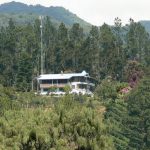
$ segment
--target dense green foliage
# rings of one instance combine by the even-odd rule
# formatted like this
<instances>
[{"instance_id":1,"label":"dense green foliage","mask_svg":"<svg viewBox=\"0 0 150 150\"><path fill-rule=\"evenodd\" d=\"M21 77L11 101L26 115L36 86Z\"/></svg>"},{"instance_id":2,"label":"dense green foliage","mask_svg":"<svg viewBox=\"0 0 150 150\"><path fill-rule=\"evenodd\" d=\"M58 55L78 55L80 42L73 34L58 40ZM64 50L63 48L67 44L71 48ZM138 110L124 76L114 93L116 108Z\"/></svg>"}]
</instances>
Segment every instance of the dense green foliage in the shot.
<instances>
[{"instance_id":1,"label":"dense green foliage","mask_svg":"<svg viewBox=\"0 0 150 150\"><path fill-rule=\"evenodd\" d=\"M110 28L106 23L99 28L94 26L93 25L89 34L85 36L83 30L78 23L74 24L69 30L62 22L59 27L60 28L56 28L51 21L49 17L44 18L43 31L43 38L44 60L44 73L60 73L61 71L72 72L81 72L83 69L90 73L91 75L99 81L109 76L110 76L114 79L121 81L128 81L132 80L129 77L133 78L137 72L128 69L128 67L138 70L134 64L140 65L145 67L149 66L149 55L150 39L148 34L140 24L135 22L131 21L129 25L127 34L123 35L124 32L122 32L123 28L119 19L116 19L114 28ZM19 26L14 23L10 18L8 27L2 27L0 33L0 69L1 73L0 78L0 83L6 86L16 86L18 87L18 83L23 82L22 86L27 89L27 91L31 89L31 82L34 78L40 74L40 21L36 19L33 25L29 24L27 25ZM128 71L131 71L132 75L128 76ZM22 80L20 76L24 76ZM20 87L18 88L26 91L24 90Z\"/></svg>"},{"instance_id":2,"label":"dense green foliage","mask_svg":"<svg viewBox=\"0 0 150 150\"><path fill-rule=\"evenodd\" d=\"M149 76L150 54L150 39L149 35L141 24L137 23L130 19L130 24L125 28L121 26L121 20L116 17L113 28L104 23L100 28L92 26L90 32L85 35L83 29L79 23L75 23L69 29L63 22L57 28L47 16L43 21L43 39L44 61L44 73L77 72L85 70L98 81L98 85L95 91L94 97L88 97L79 95L69 95L68 93L62 97L47 96L43 97L35 95L31 92L35 79L40 73L40 44L41 40L40 35L40 23L39 19L33 20L33 24L17 24L10 18L7 26L1 27L0 32L0 149L44 150L48 149L57 150L141 150L149 150L150 144L150 80ZM68 91L68 86L64 90Z\"/></svg>"},{"instance_id":3,"label":"dense green foliage","mask_svg":"<svg viewBox=\"0 0 150 150\"><path fill-rule=\"evenodd\" d=\"M0 149L21 149L25 150L32 149L40 150L51 149L57 150L61 149L70 150L110 150L149 150L150 142L149 132L150 124L149 116L150 112L150 96L149 94L150 80L148 75L139 82L137 86L124 96L120 95L120 89L127 86L125 83L121 83L107 79L103 82L99 90L96 90L97 96L90 98L85 96L69 95L68 94L63 97L43 97L37 96L31 93L17 92L13 88L0 87L0 140Z\"/></svg>"},{"instance_id":4,"label":"dense green foliage","mask_svg":"<svg viewBox=\"0 0 150 150\"><path fill-rule=\"evenodd\" d=\"M141 21L139 22L144 26L148 33L150 33L150 21L146 20Z\"/></svg>"},{"instance_id":5,"label":"dense green foliage","mask_svg":"<svg viewBox=\"0 0 150 150\"><path fill-rule=\"evenodd\" d=\"M126 123L127 115L127 109L126 105L128 105L121 99L116 99L116 101L111 101L111 102L107 104L107 110L105 114L105 120L109 123L110 121L112 130L110 130L110 135L112 136L114 145L117 150L125 150L130 148L129 145L129 141L130 141L128 137L126 135L124 125Z\"/></svg>"},{"instance_id":6,"label":"dense green foliage","mask_svg":"<svg viewBox=\"0 0 150 150\"><path fill-rule=\"evenodd\" d=\"M131 146L131 149L144 150L148 150L150 147L150 78L148 77L144 77L146 78L142 79L138 87L136 87L132 93L128 96L127 102L128 106L127 107L129 116L127 122L127 136L129 137L130 141L129 145Z\"/></svg>"},{"instance_id":7,"label":"dense green foliage","mask_svg":"<svg viewBox=\"0 0 150 150\"><path fill-rule=\"evenodd\" d=\"M29 6L25 4L17 2L11 2L9 3L5 3L1 5L0 6L0 26L8 25L9 18L11 18L17 22L17 24L19 24L21 25L30 23L33 24L35 19L40 18L38 17L42 15L45 16L50 16L51 19L53 23L57 26L62 22L68 27L71 27L74 23L78 23L86 30L84 31L89 31L91 25L74 14L62 7L45 7L40 5L32 6L34 5L29 5Z\"/></svg>"},{"instance_id":8,"label":"dense green foliage","mask_svg":"<svg viewBox=\"0 0 150 150\"><path fill-rule=\"evenodd\" d=\"M13 104L6 106L7 105L0 106L5 110L1 110L0 121L0 149L19 149L28 150L32 149L43 150L47 149L68 150L72 149L79 150L114 150L112 139L108 133L109 126L103 122L103 115L101 110L102 106L99 102L93 101L92 105L90 100L85 97L76 97L69 95L67 95L61 98L53 100L53 98L47 97L40 98L36 96L31 94L19 93L14 94L16 97L7 97L14 92L8 92L4 91L9 90L1 87L1 91L6 95L0 96L6 98L1 100L6 102L6 99ZM23 98L22 100L19 98Z\"/></svg>"}]
</instances>

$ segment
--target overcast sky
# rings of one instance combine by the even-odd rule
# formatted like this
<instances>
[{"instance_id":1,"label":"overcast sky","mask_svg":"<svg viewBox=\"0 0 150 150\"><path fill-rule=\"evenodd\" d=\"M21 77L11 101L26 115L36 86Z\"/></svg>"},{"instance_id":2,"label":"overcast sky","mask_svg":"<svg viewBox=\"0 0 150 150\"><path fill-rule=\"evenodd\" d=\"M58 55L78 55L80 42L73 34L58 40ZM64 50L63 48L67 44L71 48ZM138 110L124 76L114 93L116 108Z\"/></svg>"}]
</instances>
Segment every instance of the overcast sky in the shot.
<instances>
[{"instance_id":1,"label":"overcast sky","mask_svg":"<svg viewBox=\"0 0 150 150\"><path fill-rule=\"evenodd\" d=\"M133 18L135 21L144 20L150 20L150 0L14 0L16 1L34 5L39 4L43 5L47 7L52 6L62 6L74 13L78 15L81 18L94 25L102 25L104 22L108 24L112 25L114 21L114 18L119 17L122 21L124 24L128 23L129 18ZM13 0L0 0L0 4L12 1Z\"/></svg>"}]
</instances>

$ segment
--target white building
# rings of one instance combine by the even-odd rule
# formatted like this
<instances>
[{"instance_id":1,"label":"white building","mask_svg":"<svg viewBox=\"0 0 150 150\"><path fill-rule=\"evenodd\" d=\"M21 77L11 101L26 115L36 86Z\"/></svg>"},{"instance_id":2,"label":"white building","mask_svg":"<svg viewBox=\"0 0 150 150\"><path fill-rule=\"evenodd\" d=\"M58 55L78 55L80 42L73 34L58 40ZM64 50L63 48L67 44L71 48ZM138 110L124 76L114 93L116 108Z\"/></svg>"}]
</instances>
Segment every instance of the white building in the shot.
<instances>
[{"instance_id":1,"label":"white building","mask_svg":"<svg viewBox=\"0 0 150 150\"><path fill-rule=\"evenodd\" d=\"M83 71L82 73L70 73L52 74L46 74L40 75L37 79L39 87L39 92L41 95L52 94L65 94L64 89L65 86L70 86L71 90L70 93L74 93L79 94L79 93L84 94L92 94L92 92L95 86L95 83L93 78L91 78L87 72ZM54 88L55 86L55 90L54 92Z\"/></svg>"}]
</instances>

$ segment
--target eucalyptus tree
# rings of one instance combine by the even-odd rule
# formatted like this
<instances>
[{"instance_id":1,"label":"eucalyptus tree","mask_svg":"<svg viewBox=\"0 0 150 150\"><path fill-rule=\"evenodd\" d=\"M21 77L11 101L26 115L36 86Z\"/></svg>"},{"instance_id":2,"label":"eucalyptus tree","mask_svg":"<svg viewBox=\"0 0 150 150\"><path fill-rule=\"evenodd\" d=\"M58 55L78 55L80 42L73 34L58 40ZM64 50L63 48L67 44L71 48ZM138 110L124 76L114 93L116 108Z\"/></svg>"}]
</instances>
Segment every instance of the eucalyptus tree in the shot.
<instances>
[{"instance_id":1,"label":"eucalyptus tree","mask_svg":"<svg viewBox=\"0 0 150 150\"><path fill-rule=\"evenodd\" d=\"M111 29L107 24L103 24L100 28L100 68L101 78L103 78L107 75L110 75L114 77L115 75L114 67L115 67L114 61L116 57L117 53L116 46L115 48L116 39Z\"/></svg>"},{"instance_id":2,"label":"eucalyptus tree","mask_svg":"<svg viewBox=\"0 0 150 150\"><path fill-rule=\"evenodd\" d=\"M68 66L69 66L67 62L68 62L69 58L68 55L69 57L68 52L69 54L68 43L69 39L68 38L68 30L64 23L61 23L59 26L57 33L57 37L56 54L57 72L63 71L67 70Z\"/></svg>"},{"instance_id":3,"label":"eucalyptus tree","mask_svg":"<svg viewBox=\"0 0 150 150\"><path fill-rule=\"evenodd\" d=\"M69 48L68 46L70 53L69 51L70 55L70 61L72 65L72 70L76 71L80 71L79 70L78 68L80 67L79 61L81 58L81 51L80 51L82 43L83 43L83 36L84 38L83 30L78 23L77 23L73 24L73 25L69 32Z\"/></svg>"},{"instance_id":4,"label":"eucalyptus tree","mask_svg":"<svg viewBox=\"0 0 150 150\"><path fill-rule=\"evenodd\" d=\"M82 55L81 65L82 64L83 64L89 73L93 76L98 80L100 79L100 71L99 73L100 67L100 47L99 36L99 32L98 27L94 26L92 26L90 32L83 45L81 49L82 51L81 55Z\"/></svg>"},{"instance_id":5,"label":"eucalyptus tree","mask_svg":"<svg viewBox=\"0 0 150 150\"><path fill-rule=\"evenodd\" d=\"M125 50L124 45L125 31L124 27L122 25L121 18L120 20L117 16L117 18L115 18L114 23L114 27L112 27L112 30L114 34L116 40L115 41L115 48L116 54L114 60L113 58L114 62L113 61L114 65L112 66L114 66L115 78L119 80L122 80L123 75L123 71L125 63L126 63Z\"/></svg>"},{"instance_id":6,"label":"eucalyptus tree","mask_svg":"<svg viewBox=\"0 0 150 150\"><path fill-rule=\"evenodd\" d=\"M31 89L32 73L32 59L30 55L26 52L22 51L24 52L21 52L18 64L18 70L16 80L16 87L18 91L24 91L24 92L32 90Z\"/></svg>"},{"instance_id":7,"label":"eucalyptus tree","mask_svg":"<svg viewBox=\"0 0 150 150\"><path fill-rule=\"evenodd\" d=\"M134 22L134 20L130 19L130 23L128 28L127 37L126 35L127 49L127 53L126 51L127 58L133 60L137 60L146 65L150 64L149 63L149 59L148 58L150 43L149 45L150 41L149 43L150 40L149 35L146 31L144 27L138 22L139 23Z\"/></svg>"},{"instance_id":8,"label":"eucalyptus tree","mask_svg":"<svg viewBox=\"0 0 150 150\"><path fill-rule=\"evenodd\" d=\"M56 43L57 31L55 27L48 16L44 19L43 28L43 53L45 54L43 54L45 62L44 65L45 63L45 73L49 72L53 73L56 72Z\"/></svg>"},{"instance_id":9,"label":"eucalyptus tree","mask_svg":"<svg viewBox=\"0 0 150 150\"><path fill-rule=\"evenodd\" d=\"M1 43L0 41L0 46L1 68L2 72L0 73L3 75L2 80L3 85L7 86L11 86L13 85L15 80L16 64L17 64L16 62L17 60L15 59L16 51L16 27L15 22L11 19L10 18L8 26L6 27L1 28L1 34L0 32L1 39L0 37Z\"/></svg>"}]
</instances>

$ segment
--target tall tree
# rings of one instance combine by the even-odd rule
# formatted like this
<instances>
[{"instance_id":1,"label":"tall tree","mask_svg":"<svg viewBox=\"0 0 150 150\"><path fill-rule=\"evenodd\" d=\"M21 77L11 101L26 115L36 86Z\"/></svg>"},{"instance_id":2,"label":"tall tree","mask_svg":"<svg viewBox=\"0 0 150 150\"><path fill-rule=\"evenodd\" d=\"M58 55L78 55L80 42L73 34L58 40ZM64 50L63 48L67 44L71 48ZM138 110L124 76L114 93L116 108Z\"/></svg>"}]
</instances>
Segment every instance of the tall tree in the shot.
<instances>
[{"instance_id":1,"label":"tall tree","mask_svg":"<svg viewBox=\"0 0 150 150\"><path fill-rule=\"evenodd\" d=\"M128 137L130 140L129 146L133 147L130 149L141 150L148 150L150 147L150 97L150 78L148 77L144 77L139 84L132 92L129 96L128 99L127 104L128 102L128 114L129 116L126 125L128 126L126 127L127 131L126 132Z\"/></svg>"},{"instance_id":2,"label":"tall tree","mask_svg":"<svg viewBox=\"0 0 150 150\"><path fill-rule=\"evenodd\" d=\"M82 55L81 60L81 64L83 64L82 66L86 68L89 73L97 79L99 80L100 78L99 67L100 51L99 36L99 32L98 27L94 26L92 26L92 27L89 34L82 47L82 51L84 51L80 54Z\"/></svg>"},{"instance_id":3,"label":"tall tree","mask_svg":"<svg viewBox=\"0 0 150 150\"><path fill-rule=\"evenodd\" d=\"M16 69L17 59L15 59L16 51L16 27L14 22L11 18L9 21L9 26L5 28L6 29L2 28L0 36L1 36L0 48L1 58L1 65L3 72L2 72L4 79L3 81L2 81L5 86L12 86L14 84L15 78L15 74L17 70Z\"/></svg>"},{"instance_id":4,"label":"tall tree","mask_svg":"<svg viewBox=\"0 0 150 150\"><path fill-rule=\"evenodd\" d=\"M100 27L100 70L101 78L103 78L107 75L115 76L114 75L114 60L117 54L117 52L115 46L116 40L114 35L110 27L106 24L105 24Z\"/></svg>"},{"instance_id":5,"label":"tall tree","mask_svg":"<svg viewBox=\"0 0 150 150\"><path fill-rule=\"evenodd\" d=\"M126 136L125 132L125 128L124 124L126 123L127 113L127 103L122 100L124 99L116 99L116 101L112 102L114 101L109 102L106 107L105 120L109 123L112 128L109 132L113 139L113 142L115 146L116 150L126 150L128 148L129 150L129 140Z\"/></svg>"},{"instance_id":6,"label":"tall tree","mask_svg":"<svg viewBox=\"0 0 150 150\"><path fill-rule=\"evenodd\" d=\"M123 76L123 69L126 62L124 48L123 44L124 42L124 31L125 33L123 26L122 28L122 23L120 18L119 20L118 16L116 19L115 17L114 23L113 32L115 36L115 43L116 55L113 63L114 65L113 64L114 69L113 67L115 74L115 78L119 80L121 80Z\"/></svg>"},{"instance_id":7,"label":"tall tree","mask_svg":"<svg viewBox=\"0 0 150 150\"><path fill-rule=\"evenodd\" d=\"M45 20L44 19L43 32L43 52L45 57L45 61L44 65L45 63L44 67L45 65L45 70L44 72L46 73L50 72L52 73L56 72L56 49L55 51L56 45L56 29L50 20L49 16L48 18L47 16Z\"/></svg>"},{"instance_id":8,"label":"tall tree","mask_svg":"<svg viewBox=\"0 0 150 150\"><path fill-rule=\"evenodd\" d=\"M16 79L16 87L18 91L27 91L31 90L32 74L32 60L30 55L26 52L22 52L20 58L18 66L18 71Z\"/></svg>"},{"instance_id":9,"label":"tall tree","mask_svg":"<svg viewBox=\"0 0 150 150\"><path fill-rule=\"evenodd\" d=\"M146 58L147 58L147 54L149 54L149 35L146 31L144 27L139 23L134 22L131 18L130 20L129 31L128 31L126 39L127 43L127 58L133 60L137 60L145 64L145 65L149 63Z\"/></svg>"},{"instance_id":10,"label":"tall tree","mask_svg":"<svg viewBox=\"0 0 150 150\"><path fill-rule=\"evenodd\" d=\"M57 50L56 53L56 58L57 68L57 72L64 71L66 71L68 67L67 62L69 60L68 55L68 30L65 25L64 23L61 23L58 29L57 36L57 43L58 43L56 47L57 47L56 50Z\"/></svg>"},{"instance_id":11,"label":"tall tree","mask_svg":"<svg viewBox=\"0 0 150 150\"><path fill-rule=\"evenodd\" d=\"M83 30L78 23L74 23L76 24L73 24L72 28L70 29L69 36L70 42L69 40L70 44L69 43L70 48L69 46L70 52L70 58L72 61L71 60L72 64L72 67L74 71L80 71L79 68L79 58L81 57L80 53L80 49L83 41Z\"/></svg>"}]
</instances>

